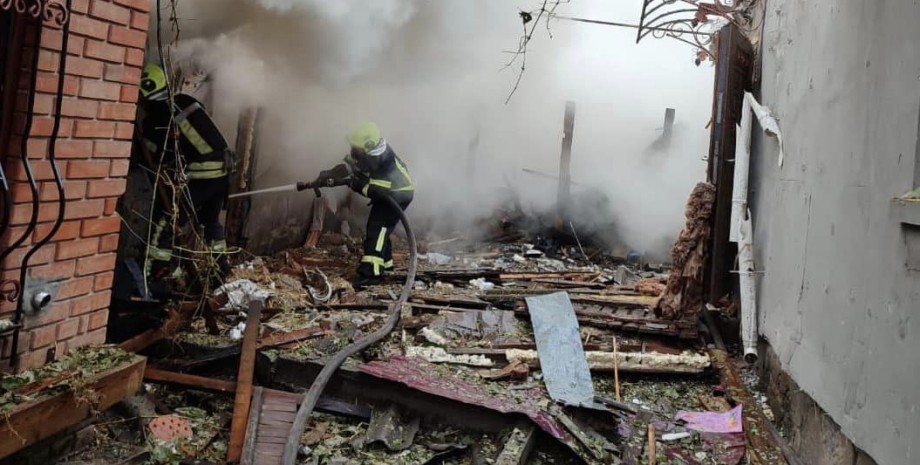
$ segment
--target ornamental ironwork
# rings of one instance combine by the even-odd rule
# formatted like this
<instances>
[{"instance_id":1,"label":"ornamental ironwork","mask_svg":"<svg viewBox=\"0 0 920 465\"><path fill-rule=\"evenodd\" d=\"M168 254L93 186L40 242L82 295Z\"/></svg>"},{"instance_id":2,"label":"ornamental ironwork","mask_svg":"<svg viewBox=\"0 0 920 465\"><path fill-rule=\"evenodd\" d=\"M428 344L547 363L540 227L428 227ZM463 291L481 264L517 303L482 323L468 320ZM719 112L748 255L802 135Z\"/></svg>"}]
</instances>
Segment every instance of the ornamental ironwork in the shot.
<instances>
[{"instance_id":1,"label":"ornamental ironwork","mask_svg":"<svg viewBox=\"0 0 920 465\"><path fill-rule=\"evenodd\" d=\"M713 23L715 18L725 18L721 21L730 22L747 21L745 8L737 0L731 4L716 0L712 3L707 3L696 0L644 0L637 35L637 43L650 35L655 38L670 38L689 44L697 49L697 64L706 59L714 59L710 48L714 32Z\"/></svg>"},{"instance_id":2,"label":"ornamental ironwork","mask_svg":"<svg viewBox=\"0 0 920 465\"><path fill-rule=\"evenodd\" d=\"M31 16L36 19L40 19L52 25L60 27L69 21L70 17L70 11L63 1L59 0L0 0L0 9L10 11L14 11L17 13Z\"/></svg>"}]
</instances>

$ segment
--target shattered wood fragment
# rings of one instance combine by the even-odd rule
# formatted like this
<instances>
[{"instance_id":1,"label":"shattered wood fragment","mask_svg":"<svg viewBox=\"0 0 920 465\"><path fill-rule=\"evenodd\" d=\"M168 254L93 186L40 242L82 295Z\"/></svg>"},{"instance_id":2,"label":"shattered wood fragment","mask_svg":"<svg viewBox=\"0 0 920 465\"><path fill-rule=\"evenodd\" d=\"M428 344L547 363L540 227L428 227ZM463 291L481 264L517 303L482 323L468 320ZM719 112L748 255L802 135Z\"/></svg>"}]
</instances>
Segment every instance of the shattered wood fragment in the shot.
<instances>
[{"instance_id":1,"label":"shattered wood fragment","mask_svg":"<svg viewBox=\"0 0 920 465\"><path fill-rule=\"evenodd\" d=\"M536 440L536 430L534 426L528 422L520 422L513 430L506 441L501 452L494 462L495 465L523 465L527 463L529 455L535 444Z\"/></svg>"},{"instance_id":2,"label":"shattered wood fragment","mask_svg":"<svg viewBox=\"0 0 920 465\"><path fill-rule=\"evenodd\" d=\"M205 390L232 393L236 391L236 385L231 381L229 381L163 370L152 367L147 367L144 373L144 379L148 381L199 388Z\"/></svg>"},{"instance_id":3,"label":"shattered wood fragment","mask_svg":"<svg viewBox=\"0 0 920 465\"><path fill-rule=\"evenodd\" d=\"M619 352L615 355L619 372L678 374L695 374L702 373L710 364L709 356L699 354L683 354L678 356L665 354L626 352ZM610 352L599 352L589 351L584 353L591 371L612 372L614 368L614 354ZM538 367L540 359L537 351L527 350L510 349L506 351L506 356L509 362L518 360L526 363L532 367Z\"/></svg>"},{"instance_id":4,"label":"shattered wood fragment","mask_svg":"<svg viewBox=\"0 0 920 465\"><path fill-rule=\"evenodd\" d=\"M707 248L711 230L710 219L715 198L715 186L708 183L698 183L691 194L685 210L686 222L672 251L672 270L667 282L666 289L655 305L655 313L666 319L679 319L685 317L698 315L703 306L703 291L704 267L708 252Z\"/></svg>"},{"instance_id":5,"label":"shattered wood fragment","mask_svg":"<svg viewBox=\"0 0 920 465\"><path fill-rule=\"evenodd\" d=\"M240 359L232 420L227 459L230 462L237 462L241 459L251 402L257 339L260 325L261 312L263 308L263 301L254 300L249 303L247 318Z\"/></svg>"},{"instance_id":6,"label":"shattered wood fragment","mask_svg":"<svg viewBox=\"0 0 920 465\"><path fill-rule=\"evenodd\" d=\"M747 406L745 413L742 417L743 429L747 437L748 446L747 451L748 463L752 465L784 465L788 463L775 439L771 434L767 419L743 383L737 370L724 350L713 348L709 350L713 365L719 372L721 382L725 389L727 395L732 401Z\"/></svg>"}]
</instances>

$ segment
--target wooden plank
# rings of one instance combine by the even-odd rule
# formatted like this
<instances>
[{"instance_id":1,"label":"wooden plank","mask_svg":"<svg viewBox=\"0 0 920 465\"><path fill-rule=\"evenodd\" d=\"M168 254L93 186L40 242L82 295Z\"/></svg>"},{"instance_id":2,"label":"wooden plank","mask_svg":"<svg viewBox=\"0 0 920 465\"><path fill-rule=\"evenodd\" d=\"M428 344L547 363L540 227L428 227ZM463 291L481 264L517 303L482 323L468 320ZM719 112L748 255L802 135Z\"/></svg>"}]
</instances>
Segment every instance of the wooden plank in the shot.
<instances>
[{"instance_id":1,"label":"wooden plank","mask_svg":"<svg viewBox=\"0 0 920 465\"><path fill-rule=\"evenodd\" d=\"M514 427L514 429L505 444L501 452L495 461L495 465L522 465L526 464L531 451L535 444L537 435L536 430L532 423L528 422L522 422Z\"/></svg>"},{"instance_id":2,"label":"wooden plank","mask_svg":"<svg viewBox=\"0 0 920 465\"><path fill-rule=\"evenodd\" d=\"M146 359L138 356L133 361L96 375L92 384L92 391L98 396L96 405L84 402L79 402L73 392L67 392L52 396L44 396L27 403L15 407L3 413L4 420L0 422L0 458L4 458L21 449L53 435L80 422L89 416L93 410L102 411L136 393L141 386Z\"/></svg>"},{"instance_id":3,"label":"wooden plank","mask_svg":"<svg viewBox=\"0 0 920 465\"><path fill-rule=\"evenodd\" d=\"M229 393L235 392L236 386L233 382L229 381L175 372L158 369L154 367L147 367L144 374L144 379L150 381L168 384L196 387L207 390Z\"/></svg>"},{"instance_id":4,"label":"wooden plank","mask_svg":"<svg viewBox=\"0 0 920 465\"><path fill-rule=\"evenodd\" d=\"M242 465L253 465L255 461L255 448L257 440L259 426L257 421L260 416L260 411L262 403L263 392L261 387L256 387L253 392L248 424L247 425L245 438L241 460Z\"/></svg>"},{"instance_id":5,"label":"wooden plank","mask_svg":"<svg viewBox=\"0 0 920 465\"><path fill-rule=\"evenodd\" d=\"M243 342L237 379L237 383L228 449L227 462L239 462L242 454L252 397L253 381L253 373L255 362L256 346L260 325L260 321L263 305L261 301L255 300L250 302Z\"/></svg>"}]
</instances>

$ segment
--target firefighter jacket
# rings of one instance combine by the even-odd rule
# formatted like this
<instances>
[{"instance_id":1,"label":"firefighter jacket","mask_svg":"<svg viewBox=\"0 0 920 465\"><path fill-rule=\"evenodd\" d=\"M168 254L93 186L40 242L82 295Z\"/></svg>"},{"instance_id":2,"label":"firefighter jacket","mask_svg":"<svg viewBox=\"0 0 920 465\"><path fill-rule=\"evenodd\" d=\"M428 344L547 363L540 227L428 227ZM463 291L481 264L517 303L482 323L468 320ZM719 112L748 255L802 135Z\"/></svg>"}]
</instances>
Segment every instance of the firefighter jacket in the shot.
<instances>
[{"instance_id":1,"label":"firefighter jacket","mask_svg":"<svg viewBox=\"0 0 920 465\"><path fill-rule=\"evenodd\" d=\"M321 173L319 177L334 177L334 173L341 172L344 168L352 176L350 185L353 190L373 200L384 195L390 195L401 204L407 204L412 200L414 192L413 180L406 167L388 144L380 156L356 155L349 154L341 164L331 170Z\"/></svg>"},{"instance_id":2,"label":"firefighter jacket","mask_svg":"<svg viewBox=\"0 0 920 465\"><path fill-rule=\"evenodd\" d=\"M147 146L154 154L168 157L164 160L168 163L174 161L174 152L173 131L177 131L179 151L185 162L185 172L188 179L213 179L228 175L228 167L231 163L229 146L211 117L199 101L187 94L176 94L174 98L175 106L171 112L168 101L147 101L146 115L143 125L143 136Z\"/></svg>"}]
</instances>

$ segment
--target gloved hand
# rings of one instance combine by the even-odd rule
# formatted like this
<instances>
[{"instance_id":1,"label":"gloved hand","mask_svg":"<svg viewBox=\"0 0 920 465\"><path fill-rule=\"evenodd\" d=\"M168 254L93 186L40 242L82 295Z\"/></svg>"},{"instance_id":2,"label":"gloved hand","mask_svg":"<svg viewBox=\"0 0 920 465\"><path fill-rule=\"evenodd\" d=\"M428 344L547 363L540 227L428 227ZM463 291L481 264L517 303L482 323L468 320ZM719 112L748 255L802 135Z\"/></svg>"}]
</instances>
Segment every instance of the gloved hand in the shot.
<instances>
[{"instance_id":1,"label":"gloved hand","mask_svg":"<svg viewBox=\"0 0 920 465\"><path fill-rule=\"evenodd\" d=\"M319 187L333 187L334 179L330 170L324 170L326 171L321 171L317 178L313 181L312 185Z\"/></svg>"},{"instance_id":2,"label":"gloved hand","mask_svg":"<svg viewBox=\"0 0 920 465\"><path fill-rule=\"evenodd\" d=\"M349 185L352 190L358 193L362 193L362 192L365 187L369 182L369 178L365 175L358 172L351 175Z\"/></svg>"}]
</instances>

